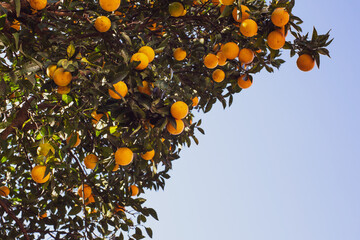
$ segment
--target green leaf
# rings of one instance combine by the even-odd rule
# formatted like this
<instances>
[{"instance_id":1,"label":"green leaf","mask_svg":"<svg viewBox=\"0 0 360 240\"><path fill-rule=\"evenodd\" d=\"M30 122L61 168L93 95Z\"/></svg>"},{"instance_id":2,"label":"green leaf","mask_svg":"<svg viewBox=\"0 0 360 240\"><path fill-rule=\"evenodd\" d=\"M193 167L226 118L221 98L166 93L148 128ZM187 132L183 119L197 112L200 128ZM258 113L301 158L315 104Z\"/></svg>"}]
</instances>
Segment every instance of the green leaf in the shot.
<instances>
[{"instance_id":1,"label":"green leaf","mask_svg":"<svg viewBox=\"0 0 360 240\"><path fill-rule=\"evenodd\" d=\"M75 48L73 42L71 42L67 48L67 55L69 59L75 54Z\"/></svg>"},{"instance_id":2,"label":"green leaf","mask_svg":"<svg viewBox=\"0 0 360 240\"><path fill-rule=\"evenodd\" d=\"M80 213L81 209L81 206L74 206L70 211L68 214L69 215L78 215L76 214Z\"/></svg>"},{"instance_id":3,"label":"green leaf","mask_svg":"<svg viewBox=\"0 0 360 240\"><path fill-rule=\"evenodd\" d=\"M153 234L153 232L151 228L147 227L145 229L149 237L152 238Z\"/></svg>"},{"instance_id":4,"label":"green leaf","mask_svg":"<svg viewBox=\"0 0 360 240\"><path fill-rule=\"evenodd\" d=\"M18 18L20 16L21 4L21 0L15 0L16 15Z\"/></svg>"}]
</instances>

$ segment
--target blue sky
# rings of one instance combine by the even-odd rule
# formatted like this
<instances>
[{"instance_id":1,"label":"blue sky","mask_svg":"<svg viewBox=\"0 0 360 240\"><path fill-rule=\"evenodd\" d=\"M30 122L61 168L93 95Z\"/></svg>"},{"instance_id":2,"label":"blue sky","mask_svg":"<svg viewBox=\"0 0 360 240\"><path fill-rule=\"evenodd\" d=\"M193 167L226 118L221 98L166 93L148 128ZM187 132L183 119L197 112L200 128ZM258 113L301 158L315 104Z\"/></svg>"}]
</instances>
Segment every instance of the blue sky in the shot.
<instances>
[{"instance_id":1,"label":"blue sky","mask_svg":"<svg viewBox=\"0 0 360 240\"><path fill-rule=\"evenodd\" d=\"M302 0L297 2L293 12L304 20L303 31L311 31L314 25L321 34L332 28L331 35L336 39L330 46L331 59L321 57L321 68L305 73L297 70L295 58L289 59L287 52L283 53L287 62L275 74L262 73L254 76L254 83L252 87L235 96L233 105L225 110L219 104L208 114L198 114L197 119L202 118L206 136L199 135L200 143L182 151L180 159L174 163L174 168L164 191L146 192L147 204L157 210L160 220L147 222L153 228L155 240L177 240L190 239L205 240L231 239L254 240L274 239L279 240L340 240L360 240L360 194L358 186L360 179L360 111L358 106L360 84L357 69L359 65L357 58L360 54L358 44L359 30L357 26L360 3L354 0L343 1L327 0Z\"/></svg>"}]
</instances>

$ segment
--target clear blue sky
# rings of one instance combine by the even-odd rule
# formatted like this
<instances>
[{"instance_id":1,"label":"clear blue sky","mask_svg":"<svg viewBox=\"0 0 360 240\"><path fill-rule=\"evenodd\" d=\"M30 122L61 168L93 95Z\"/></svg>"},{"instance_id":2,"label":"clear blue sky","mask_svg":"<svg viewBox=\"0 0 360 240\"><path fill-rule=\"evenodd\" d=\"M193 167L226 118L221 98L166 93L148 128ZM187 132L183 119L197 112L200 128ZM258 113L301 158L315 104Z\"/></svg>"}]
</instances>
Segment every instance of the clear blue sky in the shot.
<instances>
[{"instance_id":1,"label":"clear blue sky","mask_svg":"<svg viewBox=\"0 0 360 240\"><path fill-rule=\"evenodd\" d=\"M328 0L302 0L296 2L294 12L304 20L303 29L310 32L314 24L321 34L332 28L332 35L335 39L330 48L332 59L322 57L321 70L315 69L309 73L303 73L296 68L296 58L289 59L280 70L271 75L266 73L255 75L253 86L235 97L233 106L224 110L219 104L210 113L197 115L202 119L206 135L200 137L200 143L182 151L180 159L174 163L174 169L164 191L150 192L145 195L148 200L147 205L153 207L157 210L160 220L147 222L154 229L154 240L207 240L230 239L255 240L360 240L360 193L359 189L360 173L360 93L359 61L360 51L358 46L359 36L358 20L360 4L357 0L342 1Z\"/></svg>"}]
</instances>

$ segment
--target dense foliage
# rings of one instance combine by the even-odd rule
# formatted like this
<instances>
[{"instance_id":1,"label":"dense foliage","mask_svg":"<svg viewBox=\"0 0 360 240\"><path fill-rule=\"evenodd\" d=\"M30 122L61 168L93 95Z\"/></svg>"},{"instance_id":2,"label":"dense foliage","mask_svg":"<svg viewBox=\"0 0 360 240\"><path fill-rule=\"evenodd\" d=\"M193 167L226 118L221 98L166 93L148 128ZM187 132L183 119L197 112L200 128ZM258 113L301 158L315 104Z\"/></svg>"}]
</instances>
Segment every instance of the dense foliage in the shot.
<instances>
[{"instance_id":1,"label":"dense foliage","mask_svg":"<svg viewBox=\"0 0 360 240\"><path fill-rule=\"evenodd\" d=\"M224 107L232 105L233 96L251 85L256 73L265 70L271 72L285 62L280 57L284 48L292 55L306 56L297 62L300 69L311 70L313 62L320 63L319 54L328 55L329 34L319 35L314 28L311 38L302 34L301 19L292 13L295 1L279 0L268 3L262 0L216 1L179 0L180 4L165 0L123 0L118 8L105 7L108 0L70 0L30 0L4 0L0 4L0 188L0 239L140 239L147 235L152 236L152 230L144 225L149 215L157 219L156 211L145 205L145 199L141 197L145 190L157 190L164 187L173 160L177 159L182 146L190 146L192 142L198 143L195 133L204 131L200 128L201 121L191 121L196 111L209 112L215 102L220 101ZM284 26L276 26L270 16L277 8L285 17L288 12L290 17ZM274 32L278 40L287 39L277 50L268 36ZM146 55L135 55L144 45L153 48L156 56L150 61L151 49L144 50ZM248 35L247 31L245 22L257 25L257 31ZM170 110L175 101L185 103L174 110ZM184 130L173 134L184 122ZM243 56L239 56L239 50L245 49ZM108 18L112 26L107 30ZM113 6L117 0L110 0ZM244 5L250 10L243 11Z\"/></svg>"}]
</instances>

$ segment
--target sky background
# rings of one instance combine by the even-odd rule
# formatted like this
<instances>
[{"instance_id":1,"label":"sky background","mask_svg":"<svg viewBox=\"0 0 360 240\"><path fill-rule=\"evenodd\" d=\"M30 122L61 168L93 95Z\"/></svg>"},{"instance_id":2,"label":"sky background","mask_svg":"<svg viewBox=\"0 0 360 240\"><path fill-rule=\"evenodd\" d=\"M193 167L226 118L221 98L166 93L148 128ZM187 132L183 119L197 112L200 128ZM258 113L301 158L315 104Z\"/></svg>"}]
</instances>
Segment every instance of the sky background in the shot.
<instances>
[{"instance_id":1,"label":"sky background","mask_svg":"<svg viewBox=\"0 0 360 240\"><path fill-rule=\"evenodd\" d=\"M335 39L329 48L332 59L322 56L321 61L321 69L315 69L307 73L302 72L296 68L296 58L289 59L289 53L285 50L284 57L287 61L275 74L263 73L255 75L252 87L235 96L233 106L224 110L219 103L206 115L198 113L196 119L202 119L206 135L197 134L201 143L184 149L181 153L181 158L176 161L164 191L148 192L144 195L148 200L147 206L155 208L158 213L160 221L148 221L147 225L153 228L155 240L207 240L230 239L253 240L320 240L360 240L360 194L359 190L360 174L360 110L358 106L360 98L360 79L358 75L360 50L358 46L359 36L358 17L359 1L353 0L342 1L328 0L297 0L293 12L304 20L303 31L311 31L314 25L320 34L332 29L331 34Z\"/></svg>"}]
</instances>

